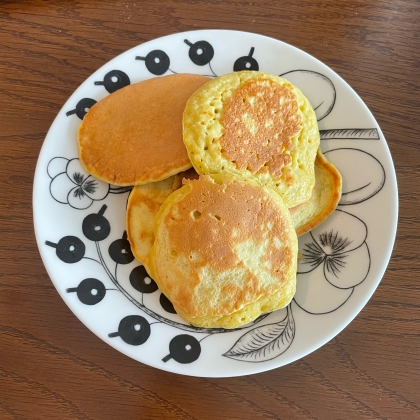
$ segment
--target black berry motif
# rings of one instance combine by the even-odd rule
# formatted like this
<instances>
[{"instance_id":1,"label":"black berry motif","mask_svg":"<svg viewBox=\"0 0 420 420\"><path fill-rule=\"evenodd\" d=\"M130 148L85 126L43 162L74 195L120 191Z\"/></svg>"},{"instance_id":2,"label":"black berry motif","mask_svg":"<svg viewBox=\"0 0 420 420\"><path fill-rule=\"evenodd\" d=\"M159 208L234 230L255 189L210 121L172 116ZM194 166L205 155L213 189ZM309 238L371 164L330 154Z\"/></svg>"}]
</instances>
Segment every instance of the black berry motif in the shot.
<instances>
[{"instance_id":1,"label":"black berry motif","mask_svg":"<svg viewBox=\"0 0 420 420\"><path fill-rule=\"evenodd\" d=\"M153 74L157 75L161 75L165 73L169 68L170 64L170 60L168 55L164 51L160 50L154 50L148 53L146 57L136 56L135 60L140 60L145 61L146 68Z\"/></svg>"},{"instance_id":2,"label":"black berry motif","mask_svg":"<svg viewBox=\"0 0 420 420\"><path fill-rule=\"evenodd\" d=\"M131 271L129 279L131 284L137 291L148 294L157 291L158 287L154 280L149 276L144 266L137 266Z\"/></svg>"},{"instance_id":3,"label":"black berry motif","mask_svg":"<svg viewBox=\"0 0 420 420\"><path fill-rule=\"evenodd\" d=\"M131 263L134 259L134 255L132 253L129 241L127 239L127 234L125 230L122 239L118 239L112 242L110 246L108 251L110 256L116 263L121 264L127 264Z\"/></svg>"},{"instance_id":4,"label":"black berry motif","mask_svg":"<svg viewBox=\"0 0 420 420\"><path fill-rule=\"evenodd\" d=\"M243 56L239 58L235 61L233 69L235 72L245 70L249 70L258 71L259 69L259 65L258 63L252 56L254 52L254 47L252 47L248 55L249 56Z\"/></svg>"},{"instance_id":5,"label":"black berry motif","mask_svg":"<svg viewBox=\"0 0 420 420\"><path fill-rule=\"evenodd\" d=\"M112 70L105 75L103 81L95 81L94 84L97 85L103 85L108 92L112 93L126 86L130 85L130 80L127 74L119 70Z\"/></svg>"},{"instance_id":6,"label":"black berry motif","mask_svg":"<svg viewBox=\"0 0 420 420\"><path fill-rule=\"evenodd\" d=\"M73 292L77 292L78 299L83 303L87 305L94 305L100 302L105 297L106 291L105 287L102 282L94 278L87 278L81 282L77 288L68 288L66 291L69 293Z\"/></svg>"},{"instance_id":7,"label":"black berry motif","mask_svg":"<svg viewBox=\"0 0 420 420\"><path fill-rule=\"evenodd\" d=\"M68 116L75 114L82 120L87 113L94 104L96 104L96 101L90 98L83 98L77 103L76 108L65 113Z\"/></svg>"},{"instance_id":8,"label":"black berry motif","mask_svg":"<svg viewBox=\"0 0 420 420\"><path fill-rule=\"evenodd\" d=\"M106 205L103 205L98 213L94 213L87 216L84 218L82 225L83 234L91 241L101 241L108 237L110 233L111 228L109 222L103 215L107 207Z\"/></svg>"},{"instance_id":9,"label":"black berry motif","mask_svg":"<svg viewBox=\"0 0 420 420\"><path fill-rule=\"evenodd\" d=\"M85 252L85 246L83 242L78 238L74 236L65 236L56 244L49 241L45 241L46 245L50 246L56 249L56 254L59 259L66 263L76 263L81 260L84 256Z\"/></svg>"},{"instance_id":10,"label":"black berry motif","mask_svg":"<svg viewBox=\"0 0 420 420\"><path fill-rule=\"evenodd\" d=\"M161 360L165 363L172 358L179 363L184 364L192 363L199 358L201 351L201 346L197 339L191 336L186 334L182 334L177 336L172 339L169 345L169 354Z\"/></svg>"},{"instance_id":11,"label":"black berry motif","mask_svg":"<svg viewBox=\"0 0 420 420\"><path fill-rule=\"evenodd\" d=\"M130 315L122 319L120 323L118 328L118 332L108 334L109 337L115 337L120 336L122 340L128 344L136 346L144 344L148 339L151 333L150 326L149 322L143 317L138 315Z\"/></svg>"},{"instance_id":12,"label":"black berry motif","mask_svg":"<svg viewBox=\"0 0 420 420\"><path fill-rule=\"evenodd\" d=\"M193 63L199 66L203 66L207 64L211 61L214 56L214 50L211 44L206 41L198 41L193 44L185 38L184 42L190 47L189 52L189 57Z\"/></svg>"},{"instance_id":13,"label":"black berry motif","mask_svg":"<svg viewBox=\"0 0 420 420\"><path fill-rule=\"evenodd\" d=\"M162 293L159 300L162 307L166 312L176 314L176 312L172 303L166 296Z\"/></svg>"}]
</instances>

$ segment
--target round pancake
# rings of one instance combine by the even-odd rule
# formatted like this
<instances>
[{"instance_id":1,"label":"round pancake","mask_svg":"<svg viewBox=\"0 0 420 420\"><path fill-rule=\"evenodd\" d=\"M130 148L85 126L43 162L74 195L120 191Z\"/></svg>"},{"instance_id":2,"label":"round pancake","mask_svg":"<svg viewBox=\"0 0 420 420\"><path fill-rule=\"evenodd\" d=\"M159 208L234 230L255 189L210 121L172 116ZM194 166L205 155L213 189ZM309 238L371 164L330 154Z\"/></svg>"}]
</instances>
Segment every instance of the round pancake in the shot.
<instances>
[{"instance_id":1,"label":"round pancake","mask_svg":"<svg viewBox=\"0 0 420 420\"><path fill-rule=\"evenodd\" d=\"M336 208L341 197L342 187L342 182L341 175L333 164L327 160L319 148L315 162L315 185L312 192L311 198L306 202L289 209L297 235L300 236L315 228L328 218Z\"/></svg>"},{"instance_id":2,"label":"round pancake","mask_svg":"<svg viewBox=\"0 0 420 420\"><path fill-rule=\"evenodd\" d=\"M154 242L154 229L155 219L160 207L168 196L174 191L182 186L183 178L194 179L198 177L197 173L191 168L188 170L180 173L158 182L135 186L132 190L129 197L127 206L126 217L127 236L130 243L132 252L136 259L140 261L145 267L147 272L151 275L150 255L150 251Z\"/></svg>"},{"instance_id":3,"label":"round pancake","mask_svg":"<svg viewBox=\"0 0 420 420\"><path fill-rule=\"evenodd\" d=\"M191 167L182 137L182 117L186 102L192 93L210 79L204 76L188 74L176 74L151 79L127 86L98 101L85 116L78 130L79 157L86 170L95 177L112 184L121 186L142 184L159 181Z\"/></svg>"},{"instance_id":4,"label":"round pancake","mask_svg":"<svg viewBox=\"0 0 420 420\"><path fill-rule=\"evenodd\" d=\"M279 195L269 188L260 186L256 181L225 173L211 176L202 176L197 180L187 181L184 186L171 194L160 208L155 224L155 240L151 253L154 278L161 290L173 304L178 314L188 322L196 326L234 328L256 319L260 314L282 308L288 304L295 293L297 261L297 237L291 221L290 214Z\"/></svg>"},{"instance_id":5,"label":"round pancake","mask_svg":"<svg viewBox=\"0 0 420 420\"><path fill-rule=\"evenodd\" d=\"M314 167L315 156L319 145L319 132L315 113L308 101L299 90L286 80L274 75L253 71L244 71L228 74L211 80L197 90L188 100L183 117L183 125L184 141L191 161L198 174L234 173L253 179L276 190L282 197L289 208L309 200L315 182Z\"/></svg>"}]
</instances>

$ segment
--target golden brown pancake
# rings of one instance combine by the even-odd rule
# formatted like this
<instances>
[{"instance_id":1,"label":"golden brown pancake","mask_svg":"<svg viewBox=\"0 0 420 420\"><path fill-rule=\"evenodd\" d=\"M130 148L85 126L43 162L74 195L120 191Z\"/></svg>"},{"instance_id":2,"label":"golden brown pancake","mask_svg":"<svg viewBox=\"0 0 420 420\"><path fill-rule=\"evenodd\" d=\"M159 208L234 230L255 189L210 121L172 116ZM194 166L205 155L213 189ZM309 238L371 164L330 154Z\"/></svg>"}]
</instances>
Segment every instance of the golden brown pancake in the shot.
<instances>
[{"instance_id":1,"label":"golden brown pancake","mask_svg":"<svg viewBox=\"0 0 420 420\"><path fill-rule=\"evenodd\" d=\"M298 89L286 80L270 74L252 71L242 71L215 78L198 89L188 100L183 117L184 141L191 161L198 174L234 173L260 182L276 190L282 197L289 208L309 200L315 182L314 167L315 156L319 145L319 133L315 113L308 101Z\"/></svg>"},{"instance_id":2,"label":"golden brown pancake","mask_svg":"<svg viewBox=\"0 0 420 420\"><path fill-rule=\"evenodd\" d=\"M336 208L341 197L342 185L341 175L333 164L327 160L319 148L315 162L315 185L313 189L311 197L308 201L290 209L292 220L298 236L300 236L315 228L328 218Z\"/></svg>"},{"instance_id":3,"label":"golden brown pancake","mask_svg":"<svg viewBox=\"0 0 420 420\"><path fill-rule=\"evenodd\" d=\"M126 215L126 222L128 239L130 243L133 254L145 267L148 273L152 276L150 262L150 251L154 242L154 229L155 219L160 207L168 196L175 190L181 188L183 179L194 179L199 176L192 167L190 169L158 182L135 186L131 192L128 201Z\"/></svg>"},{"instance_id":4,"label":"golden brown pancake","mask_svg":"<svg viewBox=\"0 0 420 420\"><path fill-rule=\"evenodd\" d=\"M176 189L179 188L176 178L173 176L164 180L134 187L130 194L128 201L126 215L127 236L131 246L132 253L145 267L150 276L152 275L149 260L149 256L154 240L154 227L155 219L160 207L168 196Z\"/></svg>"},{"instance_id":5,"label":"golden brown pancake","mask_svg":"<svg viewBox=\"0 0 420 420\"><path fill-rule=\"evenodd\" d=\"M160 209L155 221L155 240L151 253L154 278L162 292L169 298L178 314L188 322L196 326L234 328L252 321L261 314L282 308L289 303L295 293L297 261L297 238L288 210L280 196L271 189L260 185L255 181L225 173L211 176L201 176L198 180L188 181L168 197Z\"/></svg>"},{"instance_id":6,"label":"golden brown pancake","mask_svg":"<svg viewBox=\"0 0 420 420\"><path fill-rule=\"evenodd\" d=\"M151 79L122 88L96 103L85 116L79 128L78 136L80 160L87 171L94 176L109 183L122 186L143 184L163 180L192 166L183 143L182 132L182 117L186 102L193 92L209 80L206 76L187 74L175 74Z\"/></svg>"}]
</instances>

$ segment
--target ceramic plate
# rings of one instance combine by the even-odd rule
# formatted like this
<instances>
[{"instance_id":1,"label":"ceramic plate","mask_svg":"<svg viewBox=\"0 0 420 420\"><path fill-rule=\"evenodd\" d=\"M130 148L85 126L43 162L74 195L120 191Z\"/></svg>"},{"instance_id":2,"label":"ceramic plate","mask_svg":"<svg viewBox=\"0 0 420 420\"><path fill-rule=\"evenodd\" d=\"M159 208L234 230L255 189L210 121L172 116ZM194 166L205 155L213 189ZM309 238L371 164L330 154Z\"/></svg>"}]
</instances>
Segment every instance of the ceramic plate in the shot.
<instances>
[{"instance_id":1,"label":"ceramic plate","mask_svg":"<svg viewBox=\"0 0 420 420\"><path fill-rule=\"evenodd\" d=\"M34 182L33 201L36 238L44 264L59 294L76 316L96 335L119 351L140 362L168 371L187 375L217 377L245 375L280 367L300 358L317 349L339 333L362 309L380 282L390 257L396 232L398 201L395 173L387 144L373 116L352 88L324 64L302 51L280 41L255 34L231 31L206 30L175 34L142 44L111 60L86 80L67 101L50 128L39 156ZM131 253L125 230L125 210L130 188L113 186L97 180L84 171L78 159L76 135L80 122L94 103L120 88L149 78L176 73L196 73L212 77L243 69L263 71L283 76L301 89L316 111L321 137L321 147L327 158L337 166L343 176L343 194L338 208L328 220L313 231L299 238L299 249L303 256L298 267L297 292L291 304L285 309L262 316L247 326L233 330L196 328L185 323L175 314L172 306ZM99 230L91 231L92 220Z\"/></svg>"}]
</instances>

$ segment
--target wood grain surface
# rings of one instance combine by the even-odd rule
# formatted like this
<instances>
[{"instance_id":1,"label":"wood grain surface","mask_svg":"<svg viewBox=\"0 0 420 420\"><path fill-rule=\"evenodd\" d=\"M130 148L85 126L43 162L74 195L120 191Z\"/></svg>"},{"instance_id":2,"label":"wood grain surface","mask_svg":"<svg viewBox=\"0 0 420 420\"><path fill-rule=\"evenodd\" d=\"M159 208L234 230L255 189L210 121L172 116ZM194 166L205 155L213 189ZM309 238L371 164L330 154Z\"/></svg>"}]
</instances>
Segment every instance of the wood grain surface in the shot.
<instances>
[{"instance_id":1,"label":"wood grain surface","mask_svg":"<svg viewBox=\"0 0 420 420\"><path fill-rule=\"evenodd\" d=\"M0 2L0 350L0 419L339 419L420 419L419 359L420 238L419 204L420 120L420 6L419 0L353 0L217 1L213 0L121 1L4 1ZM400 210L397 240L387 272L370 302L346 329L321 349L287 366L261 374L229 379L208 379L185 377L157 370L132 360L105 344L78 321L58 295L41 261L34 237L32 214L32 184L38 155L48 129L63 104L75 89L93 72L116 55L143 42L175 32L210 28L245 30L277 38L302 49L324 62L344 78L359 94L375 116L387 140L394 160L399 184Z\"/></svg>"}]
</instances>

